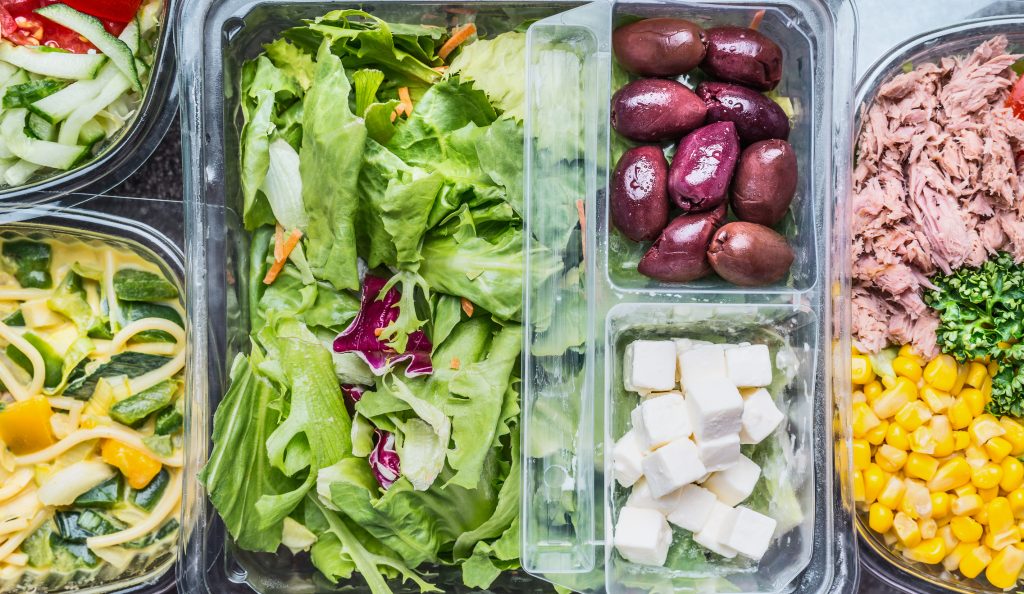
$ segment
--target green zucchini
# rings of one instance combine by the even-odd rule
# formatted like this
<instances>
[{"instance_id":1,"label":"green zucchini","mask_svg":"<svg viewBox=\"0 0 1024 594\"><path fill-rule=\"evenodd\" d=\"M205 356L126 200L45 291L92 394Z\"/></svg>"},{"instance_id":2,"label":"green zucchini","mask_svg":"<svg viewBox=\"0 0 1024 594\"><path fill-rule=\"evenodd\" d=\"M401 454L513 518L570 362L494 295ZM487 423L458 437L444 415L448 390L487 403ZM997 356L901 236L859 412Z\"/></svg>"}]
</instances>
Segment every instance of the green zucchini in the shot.
<instances>
[{"instance_id":1,"label":"green zucchini","mask_svg":"<svg viewBox=\"0 0 1024 594\"><path fill-rule=\"evenodd\" d=\"M44 361L45 373L44 388L53 389L60 385L63 378L62 368L64 359L44 340L39 336L31 332L25 332L23 338L33 346L39 353ZM13 345L8 345L5 352L9 358L31 375L33 374L33 366L28 356Z\"/></svg>"},{"instance_id":2,"label":"green zucchini","mask_svg":"<svg viewBox=\"0 0 1024 594\"><path fill-rule=\"evenodd\" d=\"M122 501L124 494L124 484L122 475L118 474L79 496L73 503L74 506L80 508L93 508L110 509Z\"/></svg>"},{"instance_id":3,"label":"green zucchini","mask_svg":"<svg viewBox=\"0 0 1024 594\"><path fill-rule=\"evenodd\" d=\"M148 512L153 510L162 497L170 481L170 475L164 467L152 480L147 486L139 490L132 490L131 497L131 501L138 507Z\"/></svg>"},{"instance_id":4,"label":"green zucchini","mask_svg":"<svg viewBox=\"0 0 1024 594\"><path fill-rule=\"evenodd\" d=\"M50 273L50 269L52 258L52 250L49 244L27 240L5 241L2 248L2 256L13 265L15 278L22 287L29 288L48 289L52 287L52 277Z\"/></svg>"},{"instance_id":5,"label":"green zucchini","mask_svg":"<svg viewBox=\"0 0 1024 594\"><path fill-rule=\"evenodd\" d=\"M114 291L118 299L125 301L160 301L178 298L178 290L174 285L162 276L148 271L129 268L124 268L116 272L113 279Z\"/></svg>"},{"instance_id":6,"label":"green zucchini","mask_svg":"<svg viewBox=\"0 0 1024 594\"><path fill-rule=\"evenodd\" d=\"M166 380L150 388L118 402L111 407L109 413L110 417L117 422L130 427L138 427L151 415L170 405L180 386L179 382L172 380Z\"/></svg>"}]
</instances>

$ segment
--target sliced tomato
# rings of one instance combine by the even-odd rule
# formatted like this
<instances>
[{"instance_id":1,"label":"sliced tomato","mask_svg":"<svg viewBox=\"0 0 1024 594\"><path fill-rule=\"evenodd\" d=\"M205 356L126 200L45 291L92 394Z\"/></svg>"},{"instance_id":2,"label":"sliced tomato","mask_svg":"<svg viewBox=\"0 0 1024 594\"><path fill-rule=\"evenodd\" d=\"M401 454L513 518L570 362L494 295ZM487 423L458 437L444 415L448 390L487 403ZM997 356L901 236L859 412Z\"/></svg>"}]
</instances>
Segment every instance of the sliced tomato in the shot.
<instances>
[{"instance_id":1,"label":"sliced tomato","mask_svg":"<svg viewBox=\"0 0 1024 594\"><path fill-rule=\"evenodd\" d=\"M141 0L63 0L63 3L82 12L89 14L103 20L126 24L134 18L141 4Z\"/></svg>"},{"instance_id":2,"label":"sliced tomato","mask_svg":"<svg viewBox=\"0 0 1024 594\"><path fill-rule=\"evenodd\" d=\"M93 45L73 31L42 17L34 12L38 8L55 3L59 0L0 0L0 29L4 38L20 45L46 45L63 49L76 53L84 53L95 49ZM120 35L137 10L141 1L131 0L120 2L113 0L79 0L75 2L64 0L66 4L100 19L106 29L113 35ZM118 4L132 10L129 17L124 20L110 20L95 9L109 4Z\"/></svg>"},{"instance_id":3,"label":"sliced tomato","mask_svg":"<svg viewBox=\"0 0 1024 594\"><path fill-rule=\"evenodd\" d=\"M1021 76L1015 83L1007 100L1006 104L1013 112L1016 117L1020 119L1024 119L1024 76Z\"/></svg>"}]
</instances>

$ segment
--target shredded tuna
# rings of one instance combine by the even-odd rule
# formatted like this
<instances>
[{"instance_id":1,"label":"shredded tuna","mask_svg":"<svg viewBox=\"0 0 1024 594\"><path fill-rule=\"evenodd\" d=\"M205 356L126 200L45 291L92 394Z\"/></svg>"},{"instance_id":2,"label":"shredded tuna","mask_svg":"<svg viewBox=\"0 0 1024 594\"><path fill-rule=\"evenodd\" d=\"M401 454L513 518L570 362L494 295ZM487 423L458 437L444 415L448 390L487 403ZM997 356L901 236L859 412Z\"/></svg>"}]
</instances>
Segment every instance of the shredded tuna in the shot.
<instances>
[{"instance_id":1,"label":"shredded tuna","mask_svg":"<svg viewBox=\"0 0 1024 594\"><path fill-rule=\"evenodd\" d=\"M924 355L936 355L937 316L924 304L923 293L932 286L927 277L966 266L978 266L996 251L1010 251L1019 262L1024 261L1024 167L1017 166L1024 147L1024 125L1004 104L1017 77L1010 68L1021 56L1006 53L1007 38L1000 36L981 44L969 57L945 58L934 64L924 64L881 85L873 103L863 112L854 177L852 270L853 274L853 332L856 347L874 353L889 344L911 344Z\"/></svg>"}]
</instances>

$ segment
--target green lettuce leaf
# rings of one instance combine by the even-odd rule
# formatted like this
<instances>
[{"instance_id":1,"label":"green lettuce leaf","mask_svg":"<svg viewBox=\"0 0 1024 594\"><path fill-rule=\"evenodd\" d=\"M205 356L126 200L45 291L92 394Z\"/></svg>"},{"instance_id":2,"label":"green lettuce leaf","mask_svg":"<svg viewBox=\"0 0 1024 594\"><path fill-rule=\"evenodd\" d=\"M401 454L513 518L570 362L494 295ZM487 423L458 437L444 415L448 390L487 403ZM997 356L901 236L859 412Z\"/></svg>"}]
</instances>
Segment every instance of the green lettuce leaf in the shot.
<instances>
[{"instance_id":1,"label":"green lettuce leaf","mask_svg":"<svg viewBox=\"0 0 1024 594\"><path fill-rule=\"evenodd\" d=\"M483 91L491 102L503 112L503 117L512 118L521 123L525 117L526 52L526 33L513 31L501 34L489 40L478 40L464 47L457 57L453 60L448 72L449 75L459 75L463 80L472 82L475 87Z\"/></svg>"}]
</instances>

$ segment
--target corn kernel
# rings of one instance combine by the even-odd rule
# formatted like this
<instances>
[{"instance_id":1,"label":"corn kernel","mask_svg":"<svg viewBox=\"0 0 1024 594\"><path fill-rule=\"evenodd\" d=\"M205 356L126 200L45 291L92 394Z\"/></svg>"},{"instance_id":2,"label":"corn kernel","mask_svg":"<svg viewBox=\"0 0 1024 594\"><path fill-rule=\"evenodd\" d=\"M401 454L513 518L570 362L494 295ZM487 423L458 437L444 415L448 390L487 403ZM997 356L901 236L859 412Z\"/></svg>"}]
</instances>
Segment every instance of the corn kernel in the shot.
<instances>
[{"instance_id":1,"label":"corn kernel","mask_svg":"<svg viewBox=\"0 0 1024 594\"><path fill-rule=\"evenodd\" d=\"M854 439L852 443L853 463L855 470L862 470L867 467L871 460L871 447L869 443L862 439Z\"/></svg>"},{"instance_id":2,"label":"corn kernel","mask_svg":"<svg viewBox=\"0 0 1024 594\"><path fill-rule=\"evenodd\" d=\"M897 356L892 362L892 366L898 377L906 378L915 383L921 379L923 373L922 366L910 358Z\"/></svg>"},{"instance_id":3,"label":"corn kernel","mask_svg":"<svg viewBox=\"0 0 1024 594\"><path fill-rule=\"evenodd\" d=\"M973 442L977 445L984 446L987 442L993 438L1005 435L1006 431L994 416L990 414L983 414L975 418L971 423L968 430Z\"/></svg>"},{"instance_id":4,"label":"corn kernel","mask_svg":"<svg viewBox=\"0 0 1024 594\"><path fill-rule=\"evenodd\" d=\"M916 452L912 452L906 459L905 470L907 476L920 479L926 481L930 481L935 475L938 469L939 463L934 457Z\"/></svg>"},{"instance_id":5,"label":"corn kernel","mask_svg":"<svg viewBox=\"0 0 1024 594\"><path fill-rule=\"evenodd\" d=\"M938 529L936 521L931 518L922 518L918 520L918 524L922 539L926 540L931 539L936 537Z\"/></svg>"},{"instance_id":6,"label":"corn kernel","mask_svg":"<svg viewBox=\"0 0 1024 594\"><path fill-rule=\"evenodd\" d=\"M946 546L942 539L938 537L933 537L924 540L918 545L905 551L904 555L910 560L930 564L939 564L946 555Z\"/></svg>"},{"instance_id":7,"label":"corn kernel","mask_svg":"<svg viewBox=\"0 0 1024 594\"><path fill-rule=\"evenodd\" d=\"M878 425L864 434L864 439L874 446L878 446L885 442L888 429L890 423L887 421L881 421Z\"/></svg>"},{"instance_id":8,"label":"corn kernel","mask_svg":"<svg viewBox=\"0 0 1024 594\"><path fill-rule=\"evenodd\" d=\"M904 495L906 488L904 481L897 477L891 476L878 497L877 502L892 510L897 509Z\"/></svg>"},{"instance_id":9,"label":"corn kernel","mask_svg":"<svg viewBox=\"0 0 1024 594\"><path fill-rule=\"evenodd\" d=\"M923 379L937 389L943 391L948 391L952 389L955 384L958 370L956 361L951 355L940 355L928 363L923 372Z\"/></svg>"},{"instance_id":10,"label":"corn kernel","mask_svg":"<svg viewBox=\"0 0 1024 594\"><path fill-rule=\"evenodd\" d=\"M923 401L916 400L906 404L899 410L895 416L895 421L909 432L912 432L932 418L932 412Z\"/></svg>"},{"instance_id":11,"label":"corn kernel","mask_svg":"<svg viewBox=\"0 0 1024 594\"><path fill-rule=\"evenodd\" d=\"M862 473L864 488L864 502L870 504L877 500L879 494L884 487L888 479L887 474L875 463L871 463Z\"/></svg>"},{"instance_id":12,"label":"corn kernel","mask_svg":"<svg viewBox=\"0 0 1024 594\"><path fill-rule=\"evenodd\" d=\"M896 385L896 377L892 375L885 375L881 377L881 383L885 389L890 389Z\"/></svg>"},{"instance_id":13,"label":"corn kernel","mask_svg":"<svg viewBox=\"0 0 1024 594\"><path fill-rule=\"evenodd\" d=\"M966 385L979 390L988 374L987 370L983 364L976 362L971 362L968 366L967 376L965 380Z\"/></svg>"},{"instance_id":14,"label":"corn kernel","mask_svg":"<svg viewBox=\"0 0 1024 594\"><path fill-rule=\"evenodd\" d=\"M964 388L957 397L962 399L967 403L972 416L975 417L982 415L986 404L984 396L980 389L974 388Z\"/></svg>"},{"instance_id":15,"label":"corn kernel","mask_svg":"<svg viewBox=\"0 0 1024 594\"><path fill-rule=\"evenodd\" d=\"M949 513L951 498L946 492L935 492L930 494L932 509L932 517L937 520L940 520L947 517Z\"/></svg>"},{"instance_id":16,"label":"corn kernel","mask_svg":"<svg viewBox=\"0 0 1024 594\"><path fill-rule=\"evenodd\" d=\"M1024 519L1024 488L1018 487L1006 495L1012 511L1016 519Z\"/></svg>"},{"instance_id":17,"label":"corn kernel","mask_svg":"<svg viewBox=\"0 0 1024 594\"><path fill-rule=\"evenodd\" d=\"M984 497L982 497L983 505L981 509L975 514L974 513L973 519L983 526L987 526L988 522L988 514L987 509L984 504L989 503L984 501Z\"/></svg>"},{"instance_id":18,"label":"corn kernel","mask_svg":"<svg viewBox=\"0 0 1024 594\"><path fill-rule=\"evenodd\" d=\"M982 545L975 547L963 557L959 566L960 572L966 577L972 579L978 576L989 565L992 560L991 550Z\"/></svg>"},{"instance_id":19,"label":"corn kernel","mask_svg":"<svg viewBox=\"0 0 1024 594\"><path fill-rule=\"evenodd\" d=\"M997 375L999 371L999 364L995 361L990 361L987 367L988 376L991 378ZM1008 344L1006 348L1008 348Z\"/></svg>"},{"instance_id":20,"label":"corn kernel","mask_svg":"<svg viewBox=\"0 0 1024 594\"><path fill-rule=\"evenodd\" d=\"M910 449L909 433L898 424L894 422L889 424L885 440L886 444L898 449L906 451Z\"/></svg>"},{"instance_id":21,"label":"corn kernel","mask_svg":"<svg viewBox=\"0 0 1024 594\"><path fill-rule=\"evenodd\" d=\"M880 534L885 534L892 527L894 520L894 513L891 509L879 503L875 503L870 506L869 513L869 527L876 532Z\"/></svg>"},{"instance_id":22,"label":"corn kernel","mask_svg":"<svg viewBox=\"0 0 1024 594\"><path fill-rule=\"evenodd\" d=\"M977 546L978 546L976 542L966 543L961 542L955 546L942 562L943 566L946 570L951 572L958 569L959 565L963 558Z\"/></svg>"},{"instance_id":23,"label":"corn kernel","mask_svg":"<svg viewBox=\"0 0 1024 594\"><path fill-rule=\"evenodd\" d=\"M1024 454L1024 425L1013 419L1005 416L999 419L1000 425L1007 431L1003 437L1011 443L1012 447L1010 455L1017 456Z\"/></svg>"},{"instance_id":24,"label":"corn kernel","mask_svg":"<svg viewBox=\"0 0 1024 594\"><path fill-rule=\"evenodd\" d=\"M853 405L852 410L852 421L853 437L860 438L864 437L866 433L881 424L881 422L868 405L863 402L858 402Z\"/></svg>"},{"instance_id":25,"label":"corn kernel","mask_svg":"<svg viewBox=\"0 0 1024 594\"><path fill-rule=\"evenodd\" d=\"M868 357L861 355L855 355L850 359L852 360L851 379L854 384L861 385L867 384L875 379L875 375Z\"/></svg>"},{"instance_id":26,"label":"corn kernel","mask_svg":"<svg viewBox=\"0 0 1024 594\"><path fill-rule=\"evenodd\" d=\"M897 512L894 518L893 525L896 535L902 545L908 548L913 547L921 542L921 533L918 523L908 515L902 512Z\"/></svg>"},{"instance_id":27,"label":"corn kernel","mask_svg":"<svg viewBox=\"0 0 1024 594\"><path fill-rule=\"evenodd\" d=\"M1000 483L1000 488L1006 492L1011 492L1020 487L1024 482L1024 463L1021 463L1017 458L1011 457L1007 457L1000 463L1003 470L1003 477Z\"/></svg>"},{"instance_id":28,"label":"corn kernel","mask_svg":"<svg viewBox=\"0 0 1024 594\"><path fill-rule=\"evenodd\" d=\"M980 390L982 395L983 402L986 404L991 401L992 391L992 377L987 377L984 382Z\"/></svg>"},{"instance_id":29,"label":"corn kernel","mask_svg":"<svg viewBox=\"0 0 1024 594\"><path fill-rule=\"evenodd\" d=\"M931 428L925 426L921 426L911 433L908 440L910 445L910 450L920 453L934 455L938 443Z\"/></svg>"},{"instance_id":30,"label":"corn kernel","mask_svg":"<svg viewBox=\"0 0 1024 594\"><path fill-rule=\"evenodd\" d=\"M972 494L956 498L951 505L951 511L956 516L972 516L982 509L984 503L980 496L976 494Z\"/></svg>"},{"instance_id":31,"label":"corn kernel","mask_svg":"<svg viewBox=\"0 0 1024 594\"><path fill-rule=\"evenodd\" d=\"M983 466L974 470L972 474L972 484L979 489L979 492L984 489L991 489L998 486L1002 478L1003 471L999 465L989 462Z\"/></svg>"},{"instance_id":32,"label":"corn kernel","mask_svg":"<svg viewBox=\"0 0 1024 594\"><path fill-rule=\"evenodd\" d=\"M861 471L858 470L854 472L853 481L853 498L855 502L860 503L865 501L864 484L863 475Z\"/></svg>"},{"instance_id":33,"label":"corn kernel","mask_svg":"<svg viewBox=\"0 0 1024 594\"><path fill-rule=\"evenodd\" d=\"M993 551L1000 551L1009 546L1013 545L1017 545L1021 543L1021 533L1019 528L1015 524L1009 528L1000 532L995 532L989 529L984 536L982 543Z\"/></svg>"},{"instance_id":34,"label":"corn kernel","mask_svg":"<svg viewBox=\"0 0 1024 594\"><path fill-rule=\"evenodd\" d=\"M949 524L953 534L962 542L977 542L981 539L984 530L981 524L969 517L953 517Z\"/></svg>"},{"instance_id":35,"label":"corn kernel","mask_svg":"<svg viewBox=\"0 0 1024 594\"><path fill-rule=\"evenodd\" d=\"M946 491L959 488L969 484L971 480L972 469L962 457L955 457L941 464L934 477L928 481L928 487L932 492L941 491Z\"/></svg>"},{"instance_id":36,"label":"corn kernel","mask_svg":"<svg viewBox=\"0 0 1024 594\"><path fill-rule=\"evenodd\" d=\"M959 539L953 534L951 527L947 524L938 528L936 536L942 539L946 548L947 552L952 552L959 543Z\"/></svg>"},{"instance_id":37,"label":"corn kernel","mask_svg":"<svg viewBox=\"0 0 1024 594\"><path fill-rule=\"evenodd\" d=\"M881 419L887 419L893 416L908 403L917 398L918 392L916 384L904 377L897 378L893 387L886 390L872 403L872 407L876 415Z\"/></svg>"},{"instance_id":38,"label":"corn kernel","mask_svg":"<svg viewBox=\"0 0 1024 594\"><path fill-rule=\"evenodd\" d=\"M957 430L966 429L970 424L974 416L970 406L966 399L962 396L956 398L951 406L947 409L947 415L953 428Z\"/></svg>"},{"instance_id":39,"label":"corn kernel","mask_svg":"<svg viewBox=\"0 0 1024 594\"><path fill-rule=\"evenodd\" d=\"M1015 525L1012 509L1007 498L1003 497L997 497L986 505L989 520L988 523L989 530L995 532L1002 532L1011 528Z\"/></svg>"},{"instance_id":40,"label":"corn kernel","mask_svg":"<svg viewBox=\"0 0 1024 594\"><path fill-rule=\"evenodd\" d=\"M956 380L953 387L949 392L953 395L957 395L963 388L966 382L969 369L969 365L958 365L957 367L958 371Z\"/></svg>"},{"instance_id":41,"label":"corn kernel","mask_svg":"<svg viewBox=\"0 0 1024 594\"><path fill-rule=\"evenodd\" d=\"M924 484L913 480L908 479L904 482L906 487L903 499L898 509L915 519L924 518L930 518L932 514L931 494ZM925 539L930 537L922 535Z\"/></svg>"},{"instance_id":42,"label":"corn kernel","mask_svg":"<svg viewBox=\"0 0 1024 594\"><path fill-rule=\"evenodd\" d=\"M983 502L988 503L995 499L999 494L999 489L998 484L997 486L985 489L979 489L977 493L982 499Z\"/></svg>"},{"instance_id":43,"label":"corn kernel","mask_svg":"<svg viewBox=\"0 0 1024 594\"><path fill-rule=\"evenodd\" d=\"M941 438L937 437L934 449L933 456L938 459L946 458L955 452L955 440L952 432L948 432Z\"/></svg>"},{"instance_id":44,"label":"corn kernel","mask_svg":"<svg viewBox=\"0 0 1024 594\"><path fill-rule=\"evenodd\" d=\"M883 389L882 384L877 379L864 386L863 391L868 402L873 402L882 393Z\"/></svg>"},{"instance_id":45,"label":"corn kernel","mask_svg":"<svg viewBox=\"0 0 1024 594\"><path fill-rule=\"evenodd\" d=\"M1012 444L1003 437L994 437L985 444L986 451L993 462L1000 463L1007 457L1012 449Z\"/></svg>"},{"instance_id":46,"label":"corn kernel","mask_svg":"<svg viewBox=\"0 0 1024 594\"><path fill-rule=\"evenodd\" d=\"M973 470L980 468L989 462L988 455L984 449L973 444L967 447L964 452L964 458Z\"/></svg>"},{"instance_id":47,"label":"corn kernel","mask_svg":"<svg viewBox=\"0 0 1024 594\"><path fill-rule=\"evenodd\" d=\"M1009 588L1016 584L1021 571L1024 566L1024 551L1016 546L1010 546L998 552L988 565L985 575L988 580L993 586L1003 589Z\"/></svg>"},{"instance_id":48,"label":"corn kernel","mask_svg":"<svg viewBox=\"0 0 1024 594\"><path fill-rule=\"evenodd\" d=\"M919 390L919 395L921 399L933 413L940 414L947 410L953 401L953 397L946 392L935 389L934 386L926 385Z\"/></svg>"},{"instance_id":49,"label":"corn kernel","mask_svg":"<svg viewBox=\"0 0 1024 594\"><path fill-rule=\"evenodd\" d=\"M964 431L954 431L954 451L958 451L963 450L970 445L970 437L968 432Z\"/></svg>"},{"instance_id":50,"label":"corn kernel","mask_svg":"<svg viewBox=\"0 0 1024 594\"><path fill-rule=\"evenodd\" d=\"M893 447L887 444L884 444L878 448L875 457L875 463L884 471L890 473L894 473L902 469L908 458L907 452ZM863 468L867 468L866 464Z\"/></svg>"},{"instance_id":51,"label":"corn kernel","mask_svg":"<svg viewBox=\"0 0 1024 594\"><path fill-rule=\"evenodd\" d=\"M912 361L918 365L923 367L927 363L926 359L917 353L911 345L905 344L899 349L898 354L899 357L903 357Z\"/></svg>"}]
</instances>

